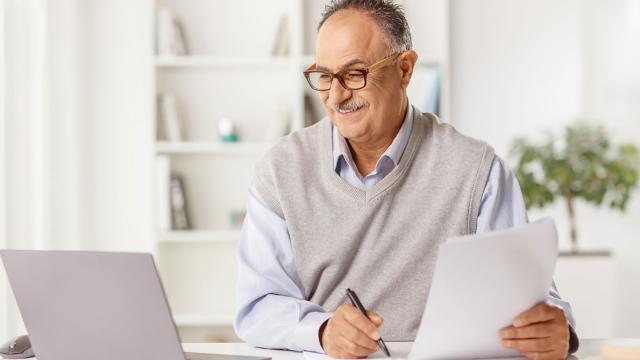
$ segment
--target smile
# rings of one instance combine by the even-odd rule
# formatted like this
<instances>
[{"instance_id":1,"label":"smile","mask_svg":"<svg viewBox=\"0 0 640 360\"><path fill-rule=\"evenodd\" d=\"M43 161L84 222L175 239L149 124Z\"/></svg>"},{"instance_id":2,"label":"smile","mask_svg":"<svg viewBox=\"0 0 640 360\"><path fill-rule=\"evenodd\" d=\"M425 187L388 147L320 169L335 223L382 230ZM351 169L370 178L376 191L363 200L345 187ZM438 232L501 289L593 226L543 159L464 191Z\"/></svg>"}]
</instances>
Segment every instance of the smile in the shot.
<instances>
[{"instance_id":1,"label":"smile","mask_svg":"<svg viewBox=\"0 0 640 360\"><path fill-rule=\"evenodd\" d=\"M351 109L338 109L338 112L342 114L347 114L351 113L356 112L364 107L365 106L361 106Z\"/></svg>"}]
</instances>

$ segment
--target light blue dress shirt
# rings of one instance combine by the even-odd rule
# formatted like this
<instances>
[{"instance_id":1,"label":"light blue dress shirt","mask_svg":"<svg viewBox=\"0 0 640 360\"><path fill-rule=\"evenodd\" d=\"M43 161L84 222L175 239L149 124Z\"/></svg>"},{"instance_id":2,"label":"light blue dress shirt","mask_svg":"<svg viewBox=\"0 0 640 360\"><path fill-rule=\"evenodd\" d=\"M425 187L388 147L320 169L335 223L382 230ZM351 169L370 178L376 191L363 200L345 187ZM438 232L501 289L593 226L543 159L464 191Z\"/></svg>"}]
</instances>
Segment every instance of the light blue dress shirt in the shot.
<instances>
[{"instance_id":1,"label":"light blue dress shirt","mask_svg":"<svg viewBox=\"0 0 640 360\"><path fill-rule=\"evenodd\" d=\"M305 300L305 292L296 269L286 221L270 209L252 185L249 191L246 215L238 248L238 278L237 299L238 311L235 319L234 328L239 337L255 346L268 348L323 352L318 335L319 328L332 314L315 304ZM528 223L524 200L516 177L497 155L493 162L481 201L477 223L477 233L498 230ZM400 162L411 132L414 108L408 106L404 121L392 143L379 159L374 170L369 174L362 176L355 165L345 138L332 126L334 170L352 185L364 189L370 188L392 171ZM571 326L575 325L569 304L561 299L554 286L548 296L548 302L563 309Z\"/></svg>"}]
</instances>

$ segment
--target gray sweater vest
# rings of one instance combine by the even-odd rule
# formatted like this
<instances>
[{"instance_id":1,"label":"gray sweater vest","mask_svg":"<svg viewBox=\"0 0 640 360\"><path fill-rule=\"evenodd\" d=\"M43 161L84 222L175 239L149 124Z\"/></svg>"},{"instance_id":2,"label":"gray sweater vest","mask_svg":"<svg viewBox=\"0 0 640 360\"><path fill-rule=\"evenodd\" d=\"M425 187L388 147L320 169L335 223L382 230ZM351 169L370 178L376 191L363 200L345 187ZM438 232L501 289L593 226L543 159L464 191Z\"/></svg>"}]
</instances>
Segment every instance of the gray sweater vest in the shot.
<instances>
[{"instance_id":1,"label":"gray sweater vest","mask_svg":"<svg viewBox=\"0 0 640 360\"><path fill-rule=\"evenodd\" d=\"M333 311L345 301L345 289L349 287L356 291L365 306L379 313L385 320L381 332L384 339L390 341L407 341L415 338L428 295L439 245L450 236L474 233L481 199L494 156L493 149L486 144L462 135L449 125L440 123L434 115L415 111L411 135L399 165L383 179L367 191L356 188L340 177L333 169L331 123L327 117L315 125L286 136L268 152L256 167L255 184L257 190L270 207L286 221L298 273L304 287L306 299L321 306L328 311Z\"/></svg>"}]
</instances>

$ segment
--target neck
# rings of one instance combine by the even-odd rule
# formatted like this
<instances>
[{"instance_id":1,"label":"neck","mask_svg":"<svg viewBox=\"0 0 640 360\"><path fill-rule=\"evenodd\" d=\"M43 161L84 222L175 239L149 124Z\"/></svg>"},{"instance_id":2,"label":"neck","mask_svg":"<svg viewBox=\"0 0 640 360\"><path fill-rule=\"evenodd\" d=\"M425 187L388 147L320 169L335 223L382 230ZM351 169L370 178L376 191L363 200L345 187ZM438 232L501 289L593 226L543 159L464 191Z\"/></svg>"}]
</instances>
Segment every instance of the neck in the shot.
<instances>
[{"instance_id":1,"label":"neck","mask_svg":"<svg viewBox=\"0 0 640 360\"><path fill-rule=\"evenodd\" d=\"M361 175L365 176L374 170L378 160L391 144L398 133L408 110L405 105L405 109L393 122L394 124L390 131L388 131L380 137L374 141L366 141L360 142L356 140L347 139L351 154L357 168Z\"/></svg>"}]
</instances>

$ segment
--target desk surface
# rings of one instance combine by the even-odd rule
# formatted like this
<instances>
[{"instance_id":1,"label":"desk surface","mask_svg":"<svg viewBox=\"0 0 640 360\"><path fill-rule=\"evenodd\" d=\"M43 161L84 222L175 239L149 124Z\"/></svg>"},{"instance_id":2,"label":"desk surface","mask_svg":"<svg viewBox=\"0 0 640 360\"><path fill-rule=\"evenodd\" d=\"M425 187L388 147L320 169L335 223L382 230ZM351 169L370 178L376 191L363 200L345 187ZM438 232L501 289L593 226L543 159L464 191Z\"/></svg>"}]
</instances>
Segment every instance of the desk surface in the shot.
<instances>
[{"instance_id":1,"label":"desk surface","mask_svg":"<svg viewBox=\"0 0 640 360\"><path fill-rule=\"evenodd\" d=\"M253 347L244 343L185 343L183 346L185 352L210 353L241 355L249 355L270 357L274 360L299 360L304 358L301 353L289 351L271 350L261 349ZM598 339L581 339L580 348L575 357L569 359L592 360L602 359L600 355L602 345L610 340ZM408 354L408 351L412 343L399 343L387 342L391 352Z\"/></svg>"}]
</instances>

